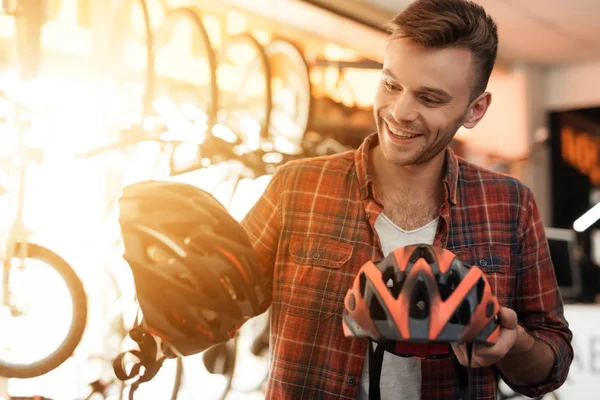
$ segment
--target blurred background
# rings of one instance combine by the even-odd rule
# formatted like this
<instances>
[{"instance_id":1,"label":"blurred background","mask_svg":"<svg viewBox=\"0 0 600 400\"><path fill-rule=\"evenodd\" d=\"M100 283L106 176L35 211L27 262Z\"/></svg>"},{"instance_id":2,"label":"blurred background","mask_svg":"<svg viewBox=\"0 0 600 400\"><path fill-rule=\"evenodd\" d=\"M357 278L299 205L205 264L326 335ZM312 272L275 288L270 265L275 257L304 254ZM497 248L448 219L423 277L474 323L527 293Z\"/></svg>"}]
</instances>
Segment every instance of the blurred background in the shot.
<instances>
[{"instance_id":1,"label":"blurred background","mask_svg":"<svg viewBox=\"0 0 600 400\"><path fill-rule=\"evenodd\" d=\"M116 203L123 185L146 179L170 179L190 183L212 192L239 221L259 197L275 168L290 160L354 150L374 128L372 106L387 36L381 26L409 4L407 0L1 0L0 23L0 257L3 261L0 284L0 397L63 399L125 399L129 388L115 379L110 360L133 344L126 336L137 311L130 272L121 258ZM498 22L500 38L499 58L487 89L494 95L491 108L476 129L459 131L452 146L463 158L519 179L533 189L545 224L557 276L566 305L565 313L574 333L575 359L567 382L551 399L599 399L595 384L600 377L600 146L600 6L598 0L477 0ZM140 387L136 399L262 399L268 372L268 314L245 323L237 338L208 357L202 354L181 360L169 360L153 381Z\"/></svg>"}]
</instances>

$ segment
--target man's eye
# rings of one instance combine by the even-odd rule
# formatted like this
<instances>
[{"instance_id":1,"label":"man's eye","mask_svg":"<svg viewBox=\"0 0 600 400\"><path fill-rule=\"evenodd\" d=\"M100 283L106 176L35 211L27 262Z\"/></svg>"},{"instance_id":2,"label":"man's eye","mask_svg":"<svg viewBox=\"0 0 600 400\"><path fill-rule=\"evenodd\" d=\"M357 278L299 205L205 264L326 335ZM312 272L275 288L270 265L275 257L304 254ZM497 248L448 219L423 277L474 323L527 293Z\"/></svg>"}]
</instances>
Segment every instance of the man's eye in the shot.
<instances>
[{"instance_id":1,"label":"man's eye","mask_svg":"<svg viewBox=\"0 0 600 400\"><path fill-rule=\"evenodd\" d=\"M384 82L386 88L390 91L398 91L400 88L397 86L393 84L388 82Z\"/></svg>"},{"instance_id":2,"label":"man's eye","mask_svg":"<svg viewBox=\"0 0 600 400\"><path fill-rule=\"evenodd\" d=\"M423 102L425 102L427 104L433 105L438 104L441 102L436 99L435 99L428 97L422 97Z\"/></svg>"}]
</instances>

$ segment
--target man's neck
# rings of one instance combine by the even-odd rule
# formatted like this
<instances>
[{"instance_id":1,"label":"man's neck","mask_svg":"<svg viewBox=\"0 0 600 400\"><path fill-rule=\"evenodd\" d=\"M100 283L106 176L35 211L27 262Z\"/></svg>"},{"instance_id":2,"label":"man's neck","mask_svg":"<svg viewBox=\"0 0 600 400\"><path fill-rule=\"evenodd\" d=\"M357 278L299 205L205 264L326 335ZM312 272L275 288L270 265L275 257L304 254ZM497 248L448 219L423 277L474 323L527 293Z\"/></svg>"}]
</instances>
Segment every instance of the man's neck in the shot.
<instances>
[{"instance_id":1,"label":"man's neck","mask_svg":"<svg viewBox=\"0 0 600 400\"><path fill-rule=\"evenodd\" d=\"M445 151L443 151L431 160L423 164L410 166L397 166L389 162L384 158L378 145L371 150L370 158L373 171L373 177L375 185L384 197L389 197L388 193L395 193L399 195L406 194L413 198L416 196L423 199L441 199L441 195L443 188L443 176L445 169Z\"/></svg>"}]
</instances>

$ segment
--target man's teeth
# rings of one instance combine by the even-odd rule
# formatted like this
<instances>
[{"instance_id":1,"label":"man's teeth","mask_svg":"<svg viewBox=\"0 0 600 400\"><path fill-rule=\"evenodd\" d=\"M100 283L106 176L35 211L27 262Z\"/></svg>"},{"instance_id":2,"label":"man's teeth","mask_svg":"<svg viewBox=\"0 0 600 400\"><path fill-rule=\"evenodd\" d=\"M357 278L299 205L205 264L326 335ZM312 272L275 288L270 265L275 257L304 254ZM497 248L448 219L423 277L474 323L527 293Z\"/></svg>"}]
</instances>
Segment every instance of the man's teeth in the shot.
<instances>
[{"instance_id":1,"label":"man's teeth","mask_svg":"<svg viewBox=\"0 0 600 400\"><path fill-rule=\"evenodd\" d=\"M417 136L419 135L406 134L402 132L396 131L389 127L390 132L395 136L402 138L413 138Z\"/></svg>"}]
</instances>

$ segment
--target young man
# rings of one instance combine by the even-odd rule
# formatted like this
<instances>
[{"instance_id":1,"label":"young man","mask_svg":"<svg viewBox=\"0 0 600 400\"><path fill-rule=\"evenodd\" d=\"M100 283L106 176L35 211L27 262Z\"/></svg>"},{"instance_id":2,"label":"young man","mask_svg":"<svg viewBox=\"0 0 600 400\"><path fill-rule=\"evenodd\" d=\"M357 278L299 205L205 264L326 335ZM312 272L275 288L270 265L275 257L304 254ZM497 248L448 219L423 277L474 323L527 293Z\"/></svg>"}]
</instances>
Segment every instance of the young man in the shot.
<instances>
[{"instance_id":1,"label":"young man","mask_svg":"<svg viewBox=\"0 0 600 400\"><path fill-rule=\"evenodd\" d=\"M272 288L268 305L272 305L272 369L266 398L297 399L368 398L367 340L345 338L341 321L344 296L364 262L380 259L395 248L416 243L428 243L447 248L469 265L478 265L485 273L502 307L499 315L502 328L499 341L492 347L474 346L472 367L474 399L495 399L497 372L518 392L531 397L555 390L565 381L573 356L571 333L566 322L540 215L530 189L514 179L480 168L457 157L448 146L459 127L472 128L483 118L493 96L484 91L495 62L498 41L496 25L481 7L466 0L417 0L393 20L384 56L383 69L374 104L378 133L369 136L357 151L290 163L278 170L261 198L243 222ZM455 356L462 365L467 365L465 346L446 346L449 357L428 359L422 347L403 345L407 353L418 357L400 357L386 352L381 373L381 397L397 399L456 399L459 395Z\"/></svg>"}]
</instances>

